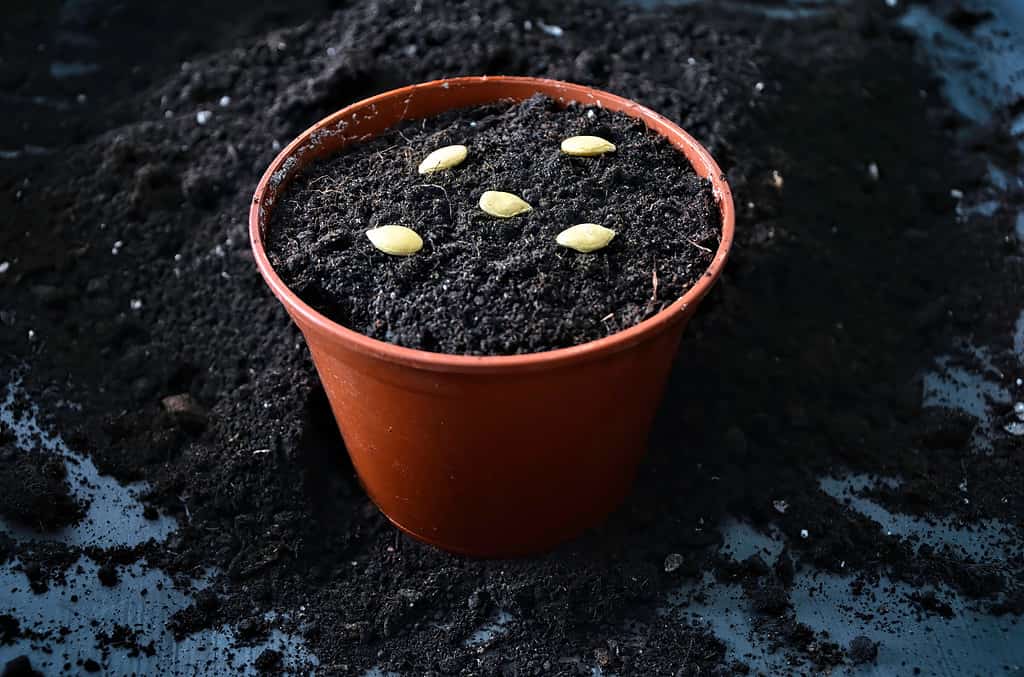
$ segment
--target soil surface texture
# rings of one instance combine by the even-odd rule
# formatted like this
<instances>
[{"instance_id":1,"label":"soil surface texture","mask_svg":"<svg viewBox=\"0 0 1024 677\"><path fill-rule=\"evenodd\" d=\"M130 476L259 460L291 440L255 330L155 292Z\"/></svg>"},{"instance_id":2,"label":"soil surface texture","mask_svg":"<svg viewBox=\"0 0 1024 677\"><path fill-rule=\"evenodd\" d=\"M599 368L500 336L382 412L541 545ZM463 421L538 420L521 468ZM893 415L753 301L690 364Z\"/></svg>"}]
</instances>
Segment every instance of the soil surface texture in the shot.
<instances>
[{"instance_id":1,"label":"soil surface texture","mask_svg":"<svg viewBox=\"0 0 1024 677\"><path fill-rule=\"evenodd\" d=\"M361 674L370 668L416 675L579 675L725 675L744 671L749 657L731 652L706 619L684 613L724 587L737 588L740 613L755 620L751 644L781 653L794 672L827 671L837 665L892 660L868 614L853 643L797 618L793 581L810 572L837 579L882 611L895 601L870 592L876 584L913 586L915 608L929 620L965 608L1017 618L1024 593L1024 437L1013 404L1024 398L1024 368L1012 342L1024 284L1024 260L1014 221L1024 199L1016 183L992 187L988 169L1021 176L1009 106L983 125L953 111L915 36L900 24L905 4L853 3L786 22L712 3L655 9L600 2L373 0L315 12L295 26L268 19L247 34L229 30L150 72L152 84L131 88L108 66L111 91L126 92L116 104L70 104L61 114L78 132L37 130L32 151L0 156L0 380L16 411L38 403L43 423L103 473L125 482L143 479L148 518L178 520L170 536L116 547L56 539L45 532L72 514L62 478L12 440L2 442L4 471L14 467L38 487L4 508L0 561L21 591L88 597L131 586L135 570L161 573L191 597L165 627L87 629L106 650L61 646L69 635L22 608L0 601L0 643L32 640L31 670L106 670L113 656L227 627L240 646L256 644L277 629L301 639L323 674ZM709 149L728 176L738 208L737 241L725 273L687 329L634 493L606 525L544 557L479 562L439 552L397 533L370 503L354 475L301 336L261 281L249 250L245 221L257 180L283 145L322 116L374 93L442 76L531 74L589 84L636 100L676 121ZM998 534L1001 545L981 554L911 538L854 508L867 499L902 517ZM941 368L983 375L973 414L940 406L928 375ZM0 86L28 123L38 63L5 60ZM740 557L719 548L727 524L738 523L781 539L781 552ZM625 235L604 255L546 252L556 270L581 270L614 262ZM448 208L439 190L398 191L392 198L431 215ZM367 255L397 285L401 268L429 264L438 243L402 263ZM251 670L287 671L289 657L273 646L252 655ZM627 269L643 304L649 296L652 259L637 257ZM131 602L138 617L161 612L155 589ZM846 499L822 488L827 479L863 479ZM451 341L452 350L503 351L518 343L489 344ZM604 172L611 157L590 164L556 159L567 168ZM222 672L227 655L206 652L206 672ZM577 338L554 326L544 339L552 345ZM658 256L658 278L667 285L674 269ZM480 640L478 629L500 621L502 631Z\"/></svg>"},{"instance_id":2,"label":"soil surface texture","mask_svg":"<svg viewBox=\"0 0 1024 677\"><path fill-rule=\"evenodd\" d=\"M304 171L282 194L268 227L269 260L292 291L329 318L372 337L412 348L448 353L507 354L534 352L579 344L634 325L676 300L704 273L719 243L720 219L709 181L699 178L682 153L633 118L594 107L559 108L550 98L538 97L519 104L500 104L457 111L432 119L412 121ZM387 224L409 226L424 238L425 248L411 257L394 257L373 249L364 231ZM616 231L611 244L596 253L582 254L556 245L556 234L577 223L597 223ZM508 219L492 217L477 206L481 194L489 189L510 192L524 199L534 210ZM470 147L466 161L448 170L420 176L416 167L432 150L455 143ZM559 151L563 138L594 134L614 143L617 151L597 157L574 158Z\"/></svg>"},{"instance_id":3,"label":"soil surface texture","mask_svg":"<svg viewBox=\"0 0 1024 677\"><path fill-rule=\"evenodd\" d=\"M15 435L0 421L0 515L14 522L43 531L49 531L77 522L83 514L82 506L70 495L68 483L66 479L67 471L62 459L41 449L26 453L15 446Z\"/></svg>"}]
</instances>

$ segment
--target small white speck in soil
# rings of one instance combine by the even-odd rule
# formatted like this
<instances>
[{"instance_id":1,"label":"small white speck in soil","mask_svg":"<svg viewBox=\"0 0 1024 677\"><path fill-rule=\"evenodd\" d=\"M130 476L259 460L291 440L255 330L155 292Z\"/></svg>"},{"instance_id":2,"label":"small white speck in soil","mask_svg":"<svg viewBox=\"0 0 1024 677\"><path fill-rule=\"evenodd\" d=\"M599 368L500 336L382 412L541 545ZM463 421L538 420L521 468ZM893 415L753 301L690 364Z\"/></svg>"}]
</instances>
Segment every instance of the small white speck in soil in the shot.
<instances>
[{"instance_id":1,"label":"small white speck in soil","mask_svg":"<svg viewBox=\"0 0 1024 677\"><path fill-rule=\"evenodd\" d=\"M808 530L804 529L803 528L800 532L800 538L805 539L809 538L809 534Z\"/></svg>"},{"instance_id":2,"label":"small white speck in soil","mask_svg":"<svg viewBox=\"0 0 1024 677\"><path fill-rule=\"evenodd\" d=\"M201 125L205 125L209 122L213 115L212 111L206 110L201 110L196 113L196 120L197 124Z\"/></svg>"},{"instance_id":3,"label":"small white speck in soil","mask_svg":"<svg viewBox=\"0 0 1024 677\"><path fill-rule=\"evenodd\" d=\"M132 299L130 302L130 307L133 311L137 311L142 309L143 303L141 299Z\"/></svg>"},{"instance_id":4,"label":"small white speck in soil","mask_svg":"<svg viewBox=\"0 0 1024 677\"><path fill-rule=\"evenodd\" d=\"M219 98L218 105L221 107L228 107L231 103L231 97L226 95Z\"/></svg>"},{"instance_id":5,"label":"small white speck in soil","mask_svg":"<svg viewBox=\"0 0 1024 677\"><path fill-rule=\"evenodd\" d=\"M0 274L4 274L7 273L11 265L9 261L0 262Z\"/></svg>"},{"instance_id":6,"label":"small white speck in soil","mask_svg":"<svg viewBox=\"0 0 1024 677\"><path fill-rule=\"evenodd\" d=\"M564 30L560 26L547 24L542 21L538 21L537 24L540 29L549 36L556 37L562 37L564 34Z\"/></svg>"}]
</instances>

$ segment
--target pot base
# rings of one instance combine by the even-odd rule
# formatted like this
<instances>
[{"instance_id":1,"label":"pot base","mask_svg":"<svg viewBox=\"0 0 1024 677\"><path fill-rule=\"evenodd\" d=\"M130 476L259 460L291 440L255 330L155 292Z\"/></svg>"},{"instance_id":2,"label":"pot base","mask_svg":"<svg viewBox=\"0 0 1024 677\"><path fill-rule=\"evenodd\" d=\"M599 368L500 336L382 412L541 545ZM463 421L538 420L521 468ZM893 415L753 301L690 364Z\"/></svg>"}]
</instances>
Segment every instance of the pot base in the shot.
<instances>
[{"instance_id":1,"label":"pot base","mask_svg":"<svg viewBox=\"0 0 1024 677\"><path fill-rule=\"evenodd\" d=\"M489 550L451 544L428 536L406 526L390 516L379 504L373 502L391 524L407 535L422 543L456 555L485 559L516 559L547 554L563 544L579 538L592 529L600 527L623 503L629 492L627 491L619 498L591 524L579 527L571 532L561 532L553 535L547 540L534 540L517 548L497 550Z\"/></svg>"}]
</instances>

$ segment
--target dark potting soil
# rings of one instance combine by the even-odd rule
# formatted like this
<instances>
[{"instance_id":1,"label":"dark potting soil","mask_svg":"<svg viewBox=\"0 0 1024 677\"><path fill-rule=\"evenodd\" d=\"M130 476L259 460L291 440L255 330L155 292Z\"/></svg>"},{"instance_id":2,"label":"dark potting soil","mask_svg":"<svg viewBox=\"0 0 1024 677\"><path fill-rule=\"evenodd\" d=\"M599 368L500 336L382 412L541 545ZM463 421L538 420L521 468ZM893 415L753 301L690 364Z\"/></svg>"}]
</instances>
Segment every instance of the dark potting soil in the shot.
<instances>
[{"instance_id":1,"label":"dark potting soil","mask_svg":"<svg viewBox=\"0 0 1024 677\"><path fill-rule=\"evenodd\" d=\"M5 677L40 677L44 674L34 669L28 656L23 655L6 662L3 671L0 676Z\"/></svg>"},{"instance_id":2,"label":"dark potting soil","mask_svg":"<svg viewBox=\"0 0 1024 677\"><path fill-rule=\"evenodd\" d=\"M303 172L281 195L268 228L268 255L277 273L302 299L333 320L372 337L408 347L446 353L507 354L543 351L598 339L642 321L676 300L705 272L720 241L720 221L710 182L697 176L683 154L632 117L594 107L559 108L553 100L540 96L519 104L506 103L451 112L436 118L409 122ZM365 235L366 229L387 224L410 226L425 239L424 250L410 257L393 257L375 250ZM555 236L565 228L583 222L598 223L617 232L609 247L586 255L557 246ZM485 190L512 192L535 208L530 212L506 220L489 216L477 204ZM417 164L434 149L457 143L470 147L468 158L454 169L421 176ZM594 158L574 158L560 152L560 141L576 135L596 135L615 143L617 152Z\"/></svg>"},{"instance_id":3,"label":"dark potting soil","mask_svg":"<svg viewBox=\"0 0 1024 677\"><path fill-rule=\"evenodd\" d=\"M578 674L599 666L617 674L727 674L742 668L707 624L656 614L670 593L705 576L740 585L761 646L780 648L796 671L867 659L797 620L791 594L795 572L813 570L840 576L867 598L880 576L915 586L923 615L959 599L1004 614L1021 608L1022 437L1008 434L1012 405L993 400L997 420L985 421L923 406L921 376L941 356L982 373L1019 401L1022 365L1011 344L1024 265L1014 227L1020 192L990 192L982 178L987 162L1020 174L1005 118L980 127L952 112L893 9L857 3L789 24L703 6L650 10L570 1L538 10L532 3L423 1L416 13L400 1L361 2L293 29L221 45L120 106L128 119L71 147L46 155L23 155L0 166L0 327L0 373L18 379L69 444L119 479L150 479L149 506L182 524L167 540L119 550L0 536L0 560L17 567L35 592L67 584L81 556L117 567L133 562L166 572L181 585L215 566L213 581L170 625L131 640L143 647L165 630L181 636L229 623L248 641L267 633L264 613L274 611L277 626L304 638L325 673L356 673L369 667L423 674ZM739 209L736 246L723 278L687 330L634 495L606 526L548 556L515 561L481 562L443 554L397 534L370 504L353 475L300 336L256 274L246 243L245 218L256 181L282 145L328 111L393 86L445 76L484 73L541 75L591 84L637 100L677 121L706 145L728 174ZM999 519L1007 545L987 559L901 537L821 489L820 477L847 478L867 476L865 495L897 512L977 528ZM736 559L719 553L720 529L731 518L781 533L787 548L777 560ZM503 634L478 646L467 641L501 609L512 616ZM19 636L35 632L36 618L4 608ZM102 128L108 109L84 107L87 129ZM55 632L32 640L48 648L65 641ZM989 199L997 205L991 214L962 208ZM3 78L0 85L22 97L20 79ZM281 669L271 654L260 665ZM857 630L874 642L872 625Z\"/></svg>"},{"instance_id":4,"label":"dark potting soil","mask_svg":"<svg viewBox=\"0 0 1024 677\"><path fill-rule=\"evenodd\" d=\"M83 513L83 506L70 495L66 469L63 460L43 449L39 449L26 453L15 447L13 435L6 431L0 422L0 515L17 523L44 531L51 531L78 521Z\"/></svg>"}]
</instances>

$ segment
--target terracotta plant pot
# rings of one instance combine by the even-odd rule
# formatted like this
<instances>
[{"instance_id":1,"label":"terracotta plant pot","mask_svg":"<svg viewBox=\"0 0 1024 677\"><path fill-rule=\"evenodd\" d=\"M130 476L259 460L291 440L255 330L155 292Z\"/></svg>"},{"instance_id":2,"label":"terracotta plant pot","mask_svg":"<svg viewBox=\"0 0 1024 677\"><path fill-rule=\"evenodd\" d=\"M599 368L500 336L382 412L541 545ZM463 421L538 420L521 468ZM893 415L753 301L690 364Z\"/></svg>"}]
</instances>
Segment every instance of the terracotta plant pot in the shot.
<instances>
[{"instance_id":1,"label":"terracotta plant pot","mask_svg":"<svg viewBox=\"0 0 1024 677\"><path fill-rule=\"evenodd\" d=\"M287 146L272 163L259 183L250 212L250 232L256 261L264 279L303 332L356 471L370 497L396 526L421 540L454 552L487 557L520 555L545 550L596 525L621 502L629 490L684 327L721 272L733 239L734 213L729 186L709 153L682 129L660 115L629 100L580 85L536 78L483 76L448 79L401 88L355 103L318 122ZM596 105L640 119L684 153L700 175L711 179L721 212L722 240L707 273L684 296L652 318L609 337L568 348L524 355L475 357L418 351L374 340L325 318L289 290L271 267L264 249L264 232L277 199L292 177L310 163L380 133L404 119L428 118L449 110L505 100L523 100L540 93L559 101Z\"/></svg>"}]
</instances>

